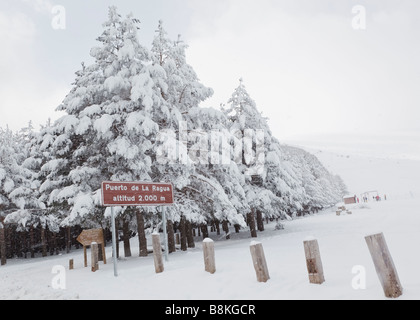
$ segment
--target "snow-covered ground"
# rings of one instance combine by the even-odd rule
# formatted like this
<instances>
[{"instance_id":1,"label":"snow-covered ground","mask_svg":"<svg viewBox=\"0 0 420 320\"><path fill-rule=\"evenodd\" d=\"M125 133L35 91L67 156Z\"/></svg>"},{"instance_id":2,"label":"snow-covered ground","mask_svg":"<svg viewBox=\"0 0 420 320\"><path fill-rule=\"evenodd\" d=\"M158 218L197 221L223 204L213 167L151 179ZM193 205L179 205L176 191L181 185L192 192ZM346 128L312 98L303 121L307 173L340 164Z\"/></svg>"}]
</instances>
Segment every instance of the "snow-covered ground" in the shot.
<instances>
[{"instance_id":1,"label":"snow-covered ground","mask_svg":"<svg viewBox=\"0 0 420 320\"><path fill-rule=\"evenodd\" d=\"M162 274L155 274L152 254L145 258L138 257L138 245L136 237L132 239L132 258L120 258L118 265L120 277L114 278L110 246L107 247L108 265L100 264L100 270L93 274L89 268L83 268L83 250L59 256L22 260L9 260L6 266L0 267L0 299L89 299L202 300L235 300L239 299L262 300L295 299L385 299L383 292L364 238L368 235L383 232L385 236L405 292L400 299L420 299L420 279L418 268L420 257L416 248L420 238L420 210L419 201L420 161L416 159L405 159L393 157L377 157L326 150L311 149L331 171L341 175L352 193L359 194L365 191L378 190L381 195L387 194L389 200L349 206L353 214L336 216L334 208L297 220L284 222L285 230L274 230L275 222L266 225L266 231L258 234L258 240L263 244L271 279L266 283L257 283L249 248L251 240L247 231L232 235L232 240L226 241L212 233L211 237L215 240L217 272L213 275L205 273L200 239L196 237L196 249L171 254ZM315 237L319 243L326 281L323 285L309 285L303 246L303 241L309 237ZM54 266L65 266L65 289L55 289L51 286L57 274L52 273ZM366 288L357 290L352 285L355 279L361 278L360 270L366 270ZM75 259L75 270L68 271L68 259Z\"/></svg>"}]
</instances>

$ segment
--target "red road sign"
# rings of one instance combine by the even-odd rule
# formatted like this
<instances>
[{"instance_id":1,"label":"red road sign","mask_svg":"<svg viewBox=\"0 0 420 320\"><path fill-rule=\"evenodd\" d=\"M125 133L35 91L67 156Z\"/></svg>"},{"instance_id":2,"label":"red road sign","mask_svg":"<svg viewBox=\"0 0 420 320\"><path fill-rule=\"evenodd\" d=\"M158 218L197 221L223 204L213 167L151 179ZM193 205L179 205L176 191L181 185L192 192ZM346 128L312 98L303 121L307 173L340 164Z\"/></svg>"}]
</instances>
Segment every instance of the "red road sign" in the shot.
<instances>
[{"instance_id":1,"label":"red road sign","mask_svg":"<svg viewBox=\"0 0 420 320\"><path fill-rule=\"evenodd\" d=\"M173 189L173 184L137 182L102 182L102 204L109 207L116 206L166 206L174 204Z\"/></svg>"}]
</instances>

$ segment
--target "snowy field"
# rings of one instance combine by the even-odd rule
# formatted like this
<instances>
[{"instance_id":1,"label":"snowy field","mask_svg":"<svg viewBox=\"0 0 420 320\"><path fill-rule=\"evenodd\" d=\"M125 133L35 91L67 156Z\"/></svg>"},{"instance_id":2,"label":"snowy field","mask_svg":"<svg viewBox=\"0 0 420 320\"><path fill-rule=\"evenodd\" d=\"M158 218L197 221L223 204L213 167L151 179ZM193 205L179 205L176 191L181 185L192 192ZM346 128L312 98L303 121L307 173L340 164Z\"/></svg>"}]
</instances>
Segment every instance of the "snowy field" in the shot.
<instances>
[{"instance_id":1,"label":"snowy field","mask_svg":"<svg viewBox=\"0 0 420 320\"><path fill-rule=\"evenodd\" d=\"M93 274L89 268L83 268L83 256L82 251L60 256L34 260L10 261L0 271L1 292L0 299L144 299L148 300L231 299L269 300L286 299L385 299L363 236L383 231L404 288L404 294L400 299L420 299L420 278L418 274L419 255L413 250L409 250L419 239L420 218L417 199L407 200L393 200L352 207L353 214L336 217L335 212L327 211L314 216L285 223L285 230L274 232L274 224L267 225L267 230L258 236L263 245L271 278L266 284L257 283L250 255L248 233L233 236L232 241L215 241L217 274L211 275L204 272L201 244L185 253L181 252L170 255L170 262L165 264L165 273L155 274L152 256L138 259L135 238L132 244L133 257L119 260L119 277L114 279L111 255L111 248L107 248L108 265L100 264L100 270ZM321 286L309 284L302 241L310 235L318 239L324 267L326 282ZM53 265L67 266L70 258L75 259L75 270L66 271L66 290L54 290L51 286ZM355 290L352 286L353 278L358 275L351 272L356 265L366 267L366 290Z\"/></svg>"},{"instance_id":2,"label":"snowy field","mask_svg":"<svg viewBox=\"0 0 420 320\"><path fill-rule=\"evenodd\" d=\"M373 189L387 194L389 200L349 206L354 214L337 216L333 208L309 217L284 222L285 230L274 231L275 223L266 225L266 231L258 234L258 240L263 244L271 279L266 283L257 283L249 249L251 240L248 231L232 235L232 240L226 241L214 234L210 235L215 241L217 271L213 276L205 272L200 238L196 237L196 248L170 255L163 274L155 274L153 257L139 258L137 238L132 239L132 257L119 259L119 278L114 277L110 246L107 247L107 266L100 262L100 270L93 274L89 268L83 268L83 250L59 256L23 260L9 260L6 266L0 267L0 299L131 299L154 300L243 300L318 299L385 299L364 236L382 232L385 236L405 293L399 299L420 299L419 250L415 248L420 239L420 200L418 187L420 162L416 159L376 158L360 155L348 155L326 151L313 151L335 173L341 174L351 191L357 194ZM315 237L319 243L326 281L323 285L309 285L303 246L303 241L309 237ZM52 273L53 266L66 266L66 289L52 289L52 281L56 275ZM351 284L361 273L353 273L354 266L362 266L366 272L366 288L357 290ZM68 271L68 260L74 258L75 270ZM119 249L123 256L122 244Z\"/></svg>"}]
</instances>

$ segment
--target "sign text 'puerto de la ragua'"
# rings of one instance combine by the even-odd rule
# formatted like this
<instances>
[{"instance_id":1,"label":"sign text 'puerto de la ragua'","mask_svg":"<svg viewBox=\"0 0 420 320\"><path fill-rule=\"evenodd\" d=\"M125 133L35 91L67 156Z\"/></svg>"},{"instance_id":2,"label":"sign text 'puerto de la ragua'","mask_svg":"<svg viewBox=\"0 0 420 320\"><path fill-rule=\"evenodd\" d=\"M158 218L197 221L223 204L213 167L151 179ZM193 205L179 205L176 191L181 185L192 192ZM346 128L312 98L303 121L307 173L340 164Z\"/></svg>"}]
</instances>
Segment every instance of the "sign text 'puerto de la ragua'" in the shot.
<instances>
[{"instance_id":1,"label":"sign text 'puerto de la ragua'","mask_svg":"<svg viewBox=\"0 0 420 320\"><path fill-rule=\"evenodd\" d=\"M174 204L173 189L172 184L137 182L102 182L102 200L103 206L166 206Z\"/></svg>"}]
</instances>

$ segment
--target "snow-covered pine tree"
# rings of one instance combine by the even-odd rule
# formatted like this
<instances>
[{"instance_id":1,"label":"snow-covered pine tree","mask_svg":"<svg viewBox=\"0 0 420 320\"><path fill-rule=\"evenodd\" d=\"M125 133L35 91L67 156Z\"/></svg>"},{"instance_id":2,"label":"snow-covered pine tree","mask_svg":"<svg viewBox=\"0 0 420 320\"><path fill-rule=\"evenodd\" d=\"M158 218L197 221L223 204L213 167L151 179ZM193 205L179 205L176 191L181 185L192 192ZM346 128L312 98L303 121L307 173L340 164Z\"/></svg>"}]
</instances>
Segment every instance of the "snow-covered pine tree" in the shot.
<instances>
[{"instance_id":1,"label":"snow-covered pine tree","mask_svg":"<svg viewBox=\"0 0 420 320\"><path fill-rule=\"evenodd\" d=\"M346 192L346 187L342 180L339 176L332 175L322 164L317 157L299 148L288 146L284 146L284 151L291 162L295 165L296 171L300 173L301 184L305 191L305 200L302 204L304 213L307 213L330 207L341 201L342 197Z\"/></svg>"},{"instance_id":2,"label":"snow-covered pine tree","mask_svg":"<svg viewBox=\"0 0 420 320\"><path fill-rule=\"evenodd\" d=\"M7 256L8 252L6 242L6 224L4 221L11 210L15 210L19 208L10 200L9 195L20 183L19 178L21 175L21 169L19 163L18 155L21 150L16 135L7 127L4 129L0 127L0 249L1 265L5 265L7 261Z\"/></svg>"},{"instance_id":3,"label":"snow-covered pine tree","mask_svg":"<svg viewBox=\"0 0 420 320\"><path fill-rule=\"evenodd\" d=\"M49 231L53 233L59 232L59 218L54 212L47 210L45 204L41 201L39 188L41 183L40 174L40 169L43 157L39 150L38 139L39 133L33 131L31 122L28 127L21 130L18 136L21 148L20 157L20 169L21 173L20 178L20 183L16 187L9 195L10 200L15 203L19 210L10 213L7 218L7 222L15 225L17 231L29 231L33 233L35 229L39 229L41 235L42 253L45 257L47 253L47 246L46 233ZM33 256L33 249L30 254ZM31 248L36 245L32 244Z\"/></svg>"},{"instance_id":4,"label":"snow-covered pine tree","mask_svg":"<svg viewBox=\"0 0 420 320\"><path fill-rule=\"evenodd\" d=\"M288 216L294 216L328 207L339 201L345 188L344 184L341 179L330 174L316 157L300 149L282 145L272 134L265 119L257 109L256 104L250 97L241 79L240 84L229 101L230 108L224 110L231 120L231 130L239 135L244 133L246 129L263 130L264 134L264 164L259 176L247 177L247 198L254 202L255 212L258 218L258 211L262 211L265 216L272 217L288 218ZM246 175L247 166L242 166L242 170ZM255 141L252 151L256 151ZM243 160L246 165L247 161L244 155ZM246 153L246 146L242 151ZM253 159L258 159L256 154Z\"/></svg>"},{"instance_id":5,"label":"snow-covered pine tree","mask_svg":"<svg viewBox=\"0 0 420 320\"><path fill-rule=\"evenodd\" d=\"M32 151L31 147L31 140L34 135L31 122L28 127L15 134L8 130L1 130L0 165L0 184L1 188L0 201L0 210L7 210L3 211L4 223L11 225L14 232L30 231L33 232L34 228L39 228L41 233L42 247L42 252L45 257L46 249L45 232L47 228L53 229L56 225L54 216L49 216L43 209L46 207L38 199L38 185L36 181L36 165L28 159ZM21 254L22 245L20 237L16 235L15 240L13 253ZM31 245L31 257L35 256Z\"/></svg>"},{"instance_id":6,"label":"snow-covered pine tree","mask_svg":"<svg viewBox=\"0 0 420 320\"><path fill-rule=\"evenodd\" d=\"M347 186L342 178L342 177L337 174L335 175L333 175L333 180L335 187L335 189L341 197L340 202L343 197L348 194L348 190Z\"/></svg>"},{"instance_id":7,"label":"snow-covered pine tree","mask_svg":"<svg viewBox=\"0 0 420 320\"><path fill-rule=\"evenodd\" d=\"M281 150L278 141L274 138L266 120L258 110L255 102L248 93L241 78L240 84L234 91L228 102L228 106L222 109L230 120L229 131L235 136L233 144L241 146L238 150L233 152L236 156L241 172L245 177L245 183L244 188L248 202L251 208L247 215L247 220L250 226L252 236L256 237L256 227L254 222L256 217L260 231L262 228L262 221L263 217L287 218L286 213L288 207L296 205L292 198L292 194L296 193L295 188L298 183L295 175L282 166Z\"/></svg>"},{"instance_id":8,"label":"snow-covered pine tree","mask_svg":"<svg viewBox=\"0 0 420 320\"><path fill-rule=\"evenodd\" d=\"M6 129L0 128L0 211L4 218L6 216L5 211L8 210L17 208L18 206L10 200L9 194L20 184L22 172L19 163L21 161L20 156L21 149L18 140L17 135L7 128Z\"/></svg>"},{"instance_id":9,"label":"snow-covered pine tree","mask_svg":"<svg viewBox=\"0 0 420 320\"><path fill-rule=\"evenodd\" d=\"M169 105L172 111L172 122L164 128L176 133L174 141L177 145L178 156L176 161L172 161L170 167L154 166L160 174L170 174L175 181L182 179L177 185L177 195L178 211L190 221L200 224L210 223L215 218L222 220L226 219L235 224L243 224L243 219L239 216L232 202L238 199L230 198L226 192L231 186L222 187L222 171L215 173L216 167L211 165L208 158L203 162L197 161L195 150L199 144L196 136L210 137L212 130L218 131L224 129L220 118L225 118L223 114L213 109L202 109L198 105L213 94L213 90L201 84L194 70L186 61L186 51L187 47L178 36L178 41L171 41L163 27L162 21L160 21L153 44L152 49L155 64L159 64L166 72L166 86L162 88L162 95ZM204 150L210 150L210 139L206 139L203 152L204 158L210 154ZM238 208L242 206L244 198L242 193L242 199L235 202ZM233 173L224 169L226 179ZM174 219L179 221L180 217L174 212Z\"/></svg>"},{"instance_id":10,"label":"snow-covered pine tree","mask_svg":"<svg viewBox=\"0 0 420 320\"><path fill-rule=\"evenodd\" d=\"M6 264L7 257L6 234L6 226L4 221L9 211L18 208L9 198L9 195L19 183L17 179L20 175L20 169L17 157L20 151L20 148L18 144L16 135L7 127L4 129L0 127L0 247L1 265Z\"/></svg>"},{"instance_id":11,"label":"snow-covered pine tree","mask_svg":"<svg viewBox=\"0 0 420 320\"><path fill-rule=\"evenodd\" d=\"M175 61L175 54L174 50L176 43L170 39L166 31L163 27L163 22L159 21L151 49L153 65L156 71L152 76L160 91L161 96L165 100L170 111L169 118L164 122L159 122L159 133L156 143L156 158L154 159L152 167L154 180L171 182L174 186L174 192L176 205L167 210L169 225L173 223L180 223L182 214L190 216L189 212L195 212L199 214L197 206L193 205L192 201L184 198L182 191L190 182L190 175L194 170L194 166L189 165L187 161L181 161L178 155L182 152L186 155L186 148L180 140L180 124L184 120L176 102L176 80L174 80L175 75L178 71ZM178 79L179 84L182 79Z\"/></svg>"},{"instance_id":12,"label":"snow-covered pine tree","mask_svg":"<svg viewBox=\"0 0 420 320\"><path fill-rule=\"evenodd\" d=\"M95 59L95 63L89 66L85 66L79 71L73 88L58 109L68 113L55 123L56 135L52 150L55 157L44 165L43 171L49 173L42 189L50 191L48 204L57 204L69 210L68 218L64 219L62 225L81 225L85 227L99 227L107 225L100 202L100 190L101 182L106 180L117 181L152 181L151 171L154 154L154 144L159 128L159 123L163 123L169 115L169 109L152 77L161 71L152 65L150 52L139 43L138 32L139 21L130 15L123 19L114 7L110 7L108 19L104 24L104 31L98 39L100 45L91 49L91 54ZM120 213L126 211L121 208Z\"/></svg>"},{"instance_id":13,"label":"snow-covered pine tree","mask_svg":"<svg viewBox=\"0 0 420 320\"><path fill-rule=\"evenodd\" d=\"M229 143L232 137L228 129L228 120L225 114L218 110L211 108L201 108L197 107L190 110L188 114L190 126L190 130L192 133L190 153L194 153L191 158L195 158L195 173L191 180L194 188L199 190L208 197L211 201L202 203L203 209L208 213L207 220L209 222L214 219L221 222L225 221L237 226L246 227L244 216L250 210L244 189L245 179L237 164L231 156L230 144Z\"/></svg>"},{"instance_id":14,"label":"snow-covered pine tree","mask_svg":"<svg viewBox=\"0 0 420 320\"><path fill-rule=\"evenodd\" d=\"M165 99L172 108L175 107L178 109L174 109L175 115L174 120L180 121L179 113L186 114L191 108L195 108L203 101L212 96L214 92L212 89L205 86L200 82L197 75L192 66L187 63L186 50L188 47L181 39L180 34L175 42L170 39L166 31L163 27L163 22L159 21L158 29L152 45L152 51L154 58L154 62L162 67L166 73L166 83L163 87L163 94Z\"/></svg>"}]
</instances>

